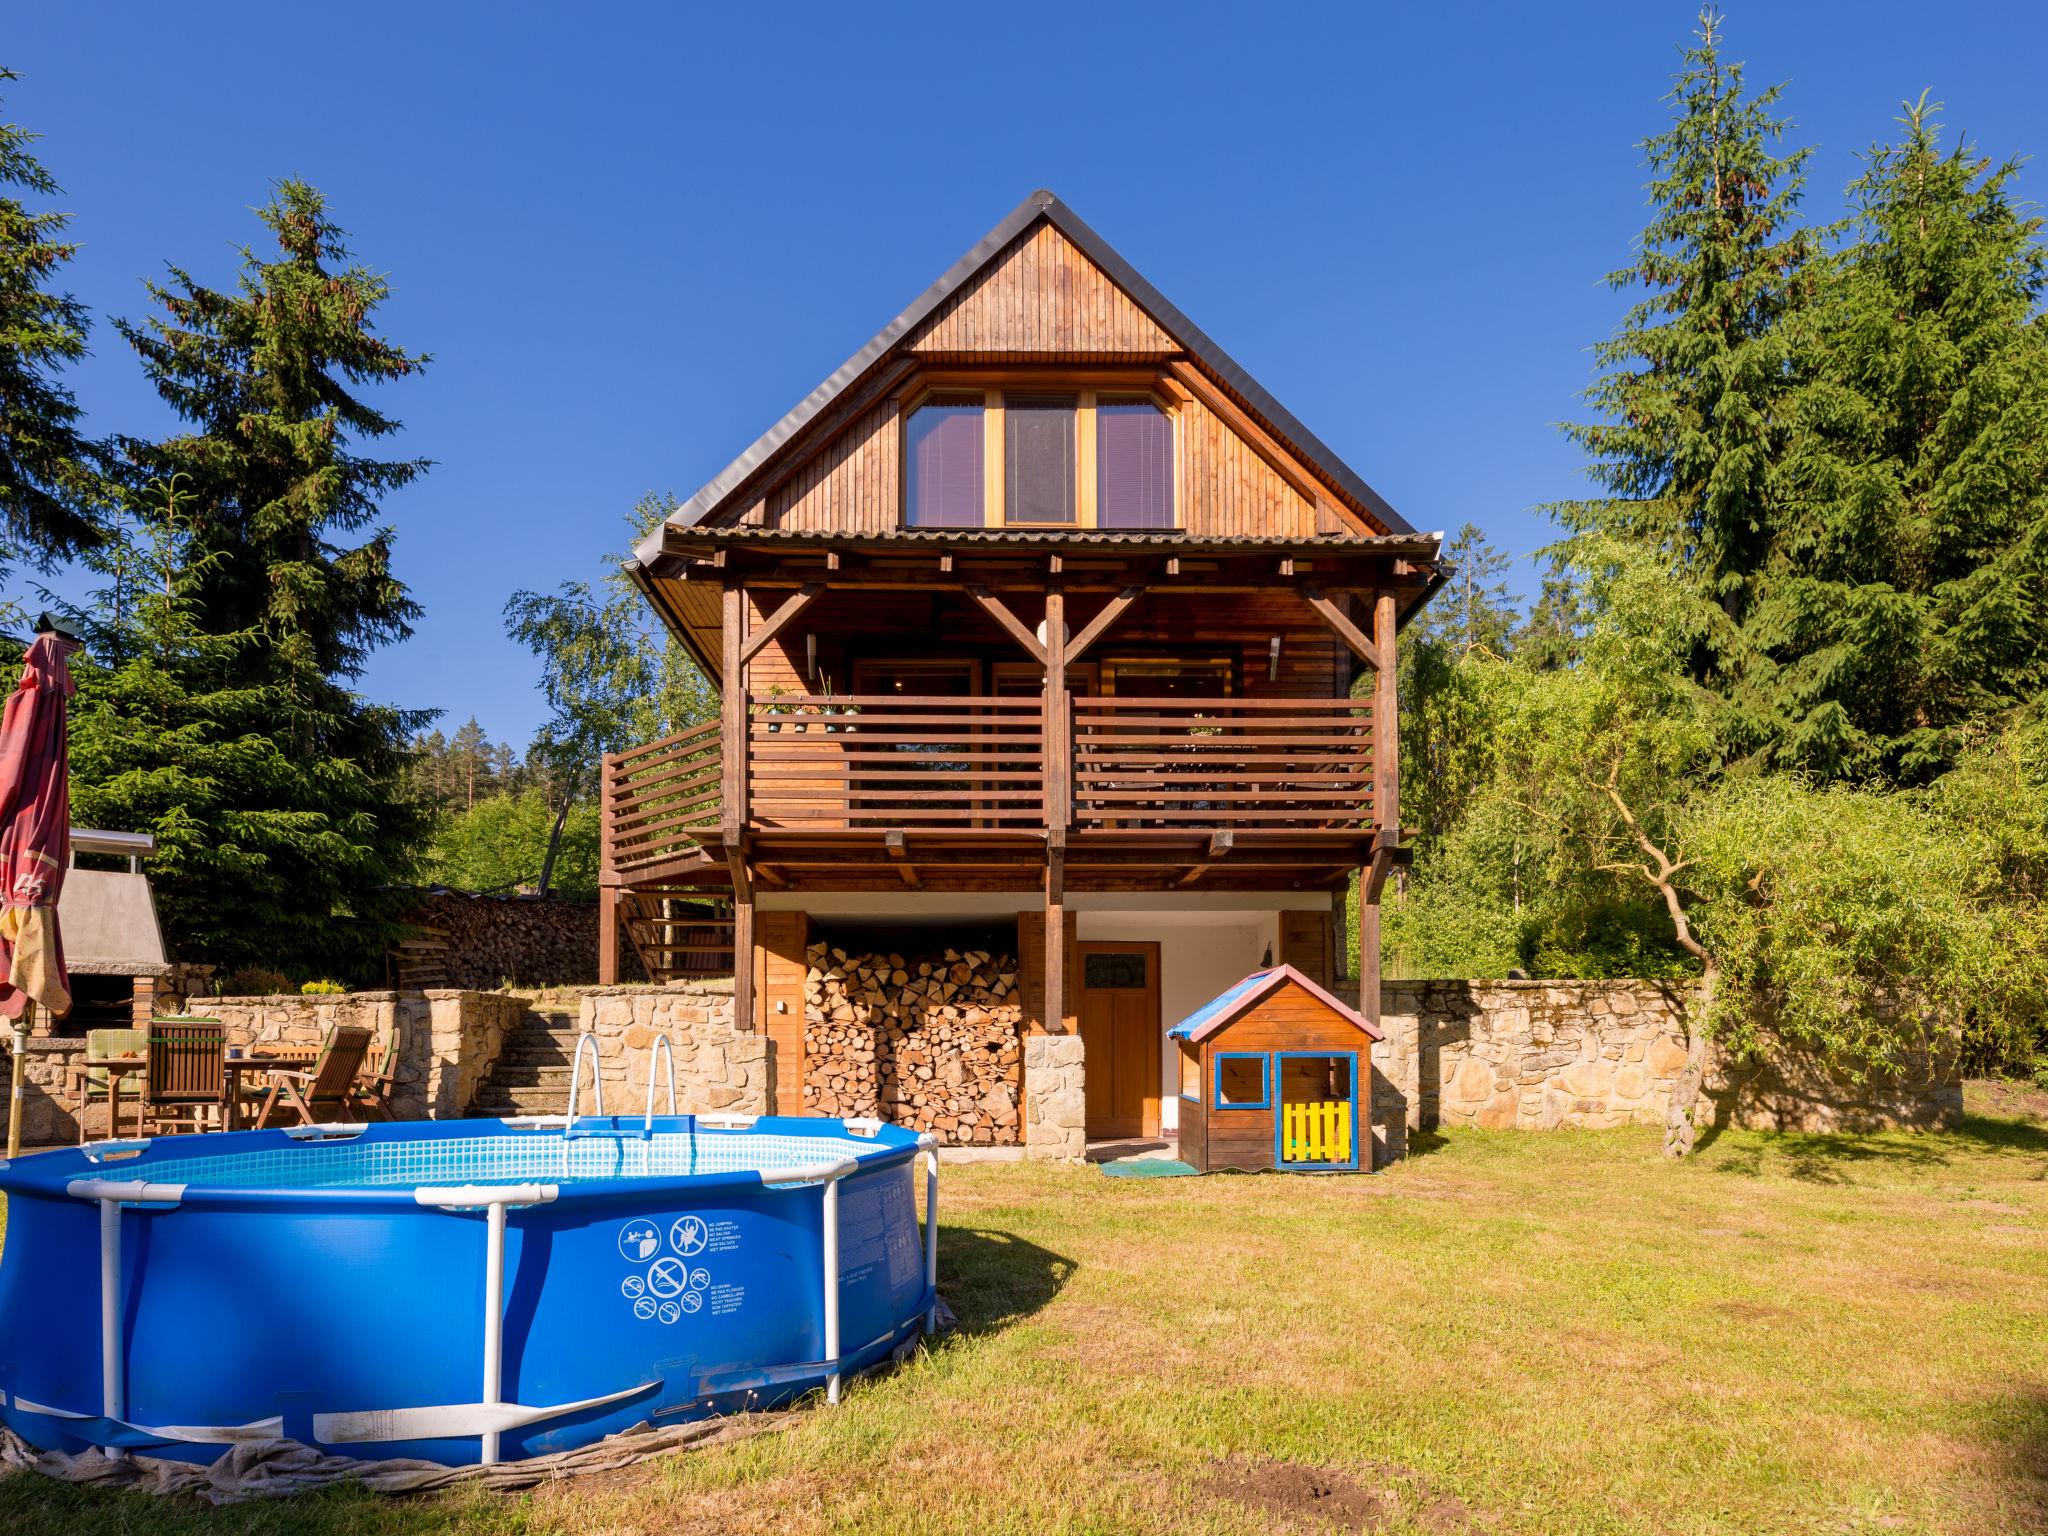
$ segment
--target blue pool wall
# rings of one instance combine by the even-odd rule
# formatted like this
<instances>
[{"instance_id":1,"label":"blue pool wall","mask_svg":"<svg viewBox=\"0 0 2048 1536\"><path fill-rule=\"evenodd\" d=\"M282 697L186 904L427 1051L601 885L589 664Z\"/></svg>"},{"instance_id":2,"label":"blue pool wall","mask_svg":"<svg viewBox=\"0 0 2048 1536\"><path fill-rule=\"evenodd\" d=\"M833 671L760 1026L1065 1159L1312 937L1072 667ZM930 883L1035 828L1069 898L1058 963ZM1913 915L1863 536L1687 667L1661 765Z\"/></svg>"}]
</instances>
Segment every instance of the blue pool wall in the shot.
<instances>
[{"instance_id":1,"label":"blue pool wall","mask_svg":"<svg viewBox=\"0 0 2048 1536\"><path fill-rule=\"evenodd\" d=\"M316 1414L477 1402L481 1387L486 1214L425 1208L403 1187L210 1188L195 1178L179 1207L122 1209L122 1342L127 1375L124 1420L131 1425L242 1425L280 1416L286 1436L354 1458L416 1457L459 1465L478 1459L478 1437L326 1444L315 1433ZM639 1388L624 1400L502 1434L504 1460L574 1448L642 1422L666 1423L785 1402L824 1385L822 1184L768 1185L751 1169L624 1179L560 1180L557 1200L507 1212L502 1401L554 1405ZM63 1191L78 1177L179 1183L206 1158L275 1150L286 1164L324 1148L271 1131L157 1140L138 1158L92 1163L84 1151L41 1154L0 1170L10 1212L0 1278L0 1417L35 1446L73 1451L126 1440L151 1454L210 1463L224 1447L160 1439L23 1409L25 1403L96 1413L100 1402L99 1208ZM930 1304L914 1189L919 1137L889 1126L856 1140L838 1122L765 1117L746 1130L700 1129L686 1116L655 1119L655 1137L789 1137L825 1158L853 1150L860 1163L838 1183L841 1372L864 1370L917 1331ZM553 1135L491 1121L371 1126L349 1144ZM631 1159L638 1117L578 1124L601 1153Z\"/></svg>"}]
</instances>

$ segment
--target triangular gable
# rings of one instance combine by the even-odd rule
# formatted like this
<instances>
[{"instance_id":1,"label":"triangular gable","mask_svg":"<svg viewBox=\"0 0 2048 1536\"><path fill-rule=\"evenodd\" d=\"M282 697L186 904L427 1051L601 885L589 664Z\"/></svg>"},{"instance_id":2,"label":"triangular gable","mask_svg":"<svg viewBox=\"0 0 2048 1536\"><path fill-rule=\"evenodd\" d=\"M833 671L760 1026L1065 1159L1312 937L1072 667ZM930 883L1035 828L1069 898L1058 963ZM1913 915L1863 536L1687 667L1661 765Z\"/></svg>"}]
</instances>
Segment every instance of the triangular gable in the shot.
<instances>
[{"instance_id":1,"label":"triangular gable","mask_svg":"<svg viewBox=\"0 0 2048 1536\"><path fill-rule=\"evenodd\" d=\"M1168 1037L1196 1043L1233 1023L1260 1002L1291 981L1374 1040L1384 1039L1384 1031L1290 964L1283 964L1248 975L1168 1030Z\"/></svg>"},{"instance_id":2,"label":"triangular gable","mask_svg":"<svg viewBox=\"0 0 2048 1536\"><path fill-rule=\"evenodd\" d=\"M1051 222L1040 222L1018 237L911 333L905 349L920 355L964 358L1026 354L1103 354L1123 358L1165 355L1180 350L1180 345L1121 287Z\"/></svg>"},{"instance_id":3,"label":"triangular gable","mask_svg":"<svg viewBox=\"0 0 2048 1536\"><path fill-rule=\"evenodd\" d=\"M1044 262L1066 263L1068 249L1084 258L1091 304L1096 297L1128 308L1133 351L1141 355L1161 345L1182 350L1391 534L1413 534L1414 527L1052 193L1035 191L909 307L665 521L669 526L690 527L705 521L880 362L914 336L934 352L956 340L1013 280L1021 304L1025 271L1033 273L1032 294L1039 295ZM1070 338L1082 334L1071 326L1078 309L1058 298L1056 272L1054 290L1033 333L1058 337L1065 314ZM643 562L656 561L662 550L662 530L657 527L636 551ZM1040 228L1056 237L1041 242Z\"/></svg>"}]
</instances>

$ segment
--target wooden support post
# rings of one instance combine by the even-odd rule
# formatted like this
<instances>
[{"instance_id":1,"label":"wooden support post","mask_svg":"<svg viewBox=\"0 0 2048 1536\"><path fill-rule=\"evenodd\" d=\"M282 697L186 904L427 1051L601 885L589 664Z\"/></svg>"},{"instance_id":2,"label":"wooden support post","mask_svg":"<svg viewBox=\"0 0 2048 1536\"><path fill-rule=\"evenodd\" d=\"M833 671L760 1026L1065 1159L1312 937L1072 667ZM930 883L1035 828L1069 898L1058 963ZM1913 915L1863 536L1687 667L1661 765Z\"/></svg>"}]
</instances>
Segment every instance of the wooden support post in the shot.
<instances>
[{"instance_id":1,"label":"wooden support post","mask_svg":"<svg viewBox=\"0 0 2048 1536\"><path fill-rule=\"evenodd\" d=\"M1359 930L1359 1014L1376 1025L1381 1021L1381 944L1379 894L1372 887L1370 866L1359 868L1357 885Z\"/></svg>"},{"instance_id":2,"label":"wooden support post","mask_svg":"<svg viewBox=\"0 0 2048 1536\"><path fill-rule=\"evenodd\" d=\"M1044 1021L1047 1033L1065 1032L1065 970L1064 849L1053 849L1049 852L1046 874L1045 930L1044 935Z\"/></svg>"},{"instance_id":3,"label":"wooden support post","mask_svg":"<svg viewBox=\"0 0 2048 1536\"><path fill-rule=\"evenodd\" d=\"M1402 835L1399 800L1399 754L1395 595L1384 590L1377 592L1374 605L1374 646L1379 662L1375 683L1373 718L1374 731L1375 821L1380 830L1382 846L1398 846Z\"/></svg>"},{"instance_id":4,"label":"wooden support post","mask_svg":"<svg viewBox=\"0 0 2048 1536\"><path fill-rule=\"evenodd\" d=\"M748 820L748 704L746 690L746 593L736 580L728 579L723 592L721 678L721 837L728 850L738 848Z\"/></svg>"},{"instance_id":5,"label":"wooden support post","mask_svg":"<svg viewBox=\"0 0 2048 1536\"><path fill-rule=\"evenodd\" d=\"M728 860L733 882L734 1030L754 1034L760 1027L755 998L755 977L757 962L755 939L755 894L748 872L743 847L728 846Z\"/></svg>"},{"instance_id":6,"label":"wooden support post","mask_svg":"<svg viewBox=\"0 0 2048 1536\"><path fill-rule=\"evenodd\" d=\"M1045 663L1043 737L1044 811L1049 852L1063 851L1072 814L1072 717L1067 678L1067 642L1063 591L1053 585L1046 593L1046 637L1042 657Z\"/></svg>"},{"instance_id":7,"label":"wooden support post","mask_svg":"<svg viewBox=\"0 0 2048 1536\"><path fill-rule=\"evenodd\" d=\"M597 979L600 986L618 985L622 968L620 908L622 893L616 882L616 827L615 780L617 772L616 754L603 755L600 768L600 850Z\"/></svg>"}]
</instances>

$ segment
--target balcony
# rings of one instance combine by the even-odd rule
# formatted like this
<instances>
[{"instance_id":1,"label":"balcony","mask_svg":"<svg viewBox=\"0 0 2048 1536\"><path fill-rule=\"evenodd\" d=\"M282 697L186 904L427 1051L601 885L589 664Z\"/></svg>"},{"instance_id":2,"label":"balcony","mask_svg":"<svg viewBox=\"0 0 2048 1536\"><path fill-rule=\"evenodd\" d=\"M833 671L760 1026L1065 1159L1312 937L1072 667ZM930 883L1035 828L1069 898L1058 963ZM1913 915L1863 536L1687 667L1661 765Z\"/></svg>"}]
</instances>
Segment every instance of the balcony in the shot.
<instances>
[{"instance_id":1,"label":"balcony","mask_svg":"<svg viewBox=\"0 0 2048 1536\"><path fill-rule=\"evenodd\" d=\"M716 721L606 759L604 861L613 883L636 885L723 863L727 838L737 830L764 861L774 849L831 847L835 859L884 866L916 847L942 847L960 858L1035 860L1055 840L1076 848L1186 843L1190 860L1242 845L1314 845L1342 862L1376 833L1372 706L1369 701L1321 698L1080 697L1068 700L1069 718L1048 722L1040 697L754 695L748 699L743 817L724 815L734 785Z\"/></svg>"}]
</instances>

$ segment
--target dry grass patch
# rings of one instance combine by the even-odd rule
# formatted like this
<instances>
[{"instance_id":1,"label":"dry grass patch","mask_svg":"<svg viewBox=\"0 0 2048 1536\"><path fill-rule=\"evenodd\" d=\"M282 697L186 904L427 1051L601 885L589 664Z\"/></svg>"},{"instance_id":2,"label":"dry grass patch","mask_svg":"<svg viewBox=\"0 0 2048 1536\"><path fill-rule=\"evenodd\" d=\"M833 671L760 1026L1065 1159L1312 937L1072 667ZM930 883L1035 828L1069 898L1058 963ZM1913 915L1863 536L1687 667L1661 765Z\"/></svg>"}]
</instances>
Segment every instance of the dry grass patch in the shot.
<instances>
[{"instance_id":1,"label":"dry grass patch","mask_svg":"<svg viewBox=\"0 0 2048 1536\"><path fill-rule=\"evenodd\" d=\"M0 1477L0 1530L23 1532L509 1533L719 1531L924 1536L1143 1532L1179 1536L1356 1529L1386 1532L1962 1533L2048 1530L2048 1123L1980 1115L1957 1135L1832 1138L1722 1134L1675 1167L1642 1132L1422 1136L1412 1161L1372 1179L1271 1175L1163 1181L1108 1180L1092 1169L989 1165L949 1169L942 1198L942 1284L964 1324L903 1372L859 1386L839 1411L802 1413L787 1432L511 1498L466 1494L393 1503L344 1492L270 1508L215 1511L63 1489L29 1476Z\"/></svg>"}]
</instances>

